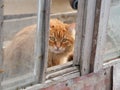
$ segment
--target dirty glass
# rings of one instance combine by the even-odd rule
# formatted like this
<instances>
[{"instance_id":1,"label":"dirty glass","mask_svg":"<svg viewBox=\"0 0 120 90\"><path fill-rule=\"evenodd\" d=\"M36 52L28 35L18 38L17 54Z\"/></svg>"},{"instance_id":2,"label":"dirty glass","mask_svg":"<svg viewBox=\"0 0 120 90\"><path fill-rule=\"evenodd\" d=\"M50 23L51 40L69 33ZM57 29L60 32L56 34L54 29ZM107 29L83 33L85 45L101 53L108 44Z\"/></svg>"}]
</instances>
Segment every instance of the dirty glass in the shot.
<instances>
[{"instance_id":1,"label":"dirty glass","mask_svg":"<svg viewBox=\"0 0 120 90\"><path fill-rule=\"evenodd\" d=\"M111 2L110 11L108 23L107 28L107 39L105 47L105 50L104 61L108 61L113 59L118 58L120 57L120 0L112 0Z\"/></svg>"},{"instance_id":2,"label":"dirty glass","mask_svg":"<svg viewBox=\"0 0 120 90\"><path fill-rule=\"evenodd\" d=\"M51 0L51 7L50 11L51 15L50 20L50 30L49 45L48 62L48 67L59 65L62 65L70 61L72 61L73 57L73 50L70 50L70 48L73 49L70 47L74 47L73 43L74 41L75 35L75 31L76 15L76 11L78 11L72 8L69 0ZM59 38L58 36L60 36L56 34L55 38L54 36L53 38L54 35L52 35L52 30L53 32L55 28L56 30L57 31L53 33L56 33L60 30L62 32L64 28L65 32L63 33L62 33L59 35L61 35ZM67 33L68 30L70 37L67 36L69 35L64 33L66 33ZM63 34L63 36L65 35L64 39L62 36L62 34ZM73 45L69 46L67 45L71 44ZM72 40L70 43L70 39Z\"/></svg>"},{"instance_id":3,"label":"dirty glass","mask_svg":"<svg viewBox=\"0 0 120 90\"><path fill-rule=\"evenodd\" d=\"M37 7L37 0L3 0L4 2L4 18L3 27L2 32L3 30L3 36L4 42L3 49L4 53L3 58L4 59L3 62L4 73L3 80L2 84L3 86L7 84L13 83L15 84L10 87L12 87L18 84L20 84L19 80L25 78L24 76L28 77L31 76L31 77L33 76L34 64L34 39L36 27L35 25L37 21L36 17ZM7 90L7 87L2 88L6 90ZM21 83L24 84L25 82L25 81ZM30 80L32 79L34 78L30 78Z\"/></svg>"}]
</instances>

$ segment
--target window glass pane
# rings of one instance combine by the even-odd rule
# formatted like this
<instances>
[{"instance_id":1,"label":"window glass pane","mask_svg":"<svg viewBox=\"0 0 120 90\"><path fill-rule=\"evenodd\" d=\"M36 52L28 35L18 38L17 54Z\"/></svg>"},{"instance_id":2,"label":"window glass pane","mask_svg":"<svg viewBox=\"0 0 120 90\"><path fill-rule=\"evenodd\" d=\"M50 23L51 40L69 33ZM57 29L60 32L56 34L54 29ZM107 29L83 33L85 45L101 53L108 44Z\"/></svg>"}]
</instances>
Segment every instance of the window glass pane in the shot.
<instances>
[{"instance_id":1,"label":"window glass pane","mask_svg":"<svg viewBox=\"0 0 120 90\"><path fill-rule=\"evenodd\" d=\"M65 63L69 62L69 60L71 61L73 57L73 51L75 35L75 31L76 15L76 10L73 9L70 4L69 0L52 0L51 4L51 8L50 13L51 11L50 26L49 40L49 44L48 61L48 67L59 65L65 64Z\"/></svg>"},{"instance_id":2,"label":"window glass pane","mask_svg":"<svg viewBox=\"0 0 120 90\"><path fill-rule=\"evenodd\" d=\"M31 77L33 76L34 64L34 41L36 26L36 18L37 4L37 0L4 0L4 16L3 31L4 47L3 45L4 53L4 64L3 66L5 71L4 75L4 79L2 83L3 86L7 84L10 84L7 82L12 81L12 82L9 83L12 83L16 80L16 81L20 83L17 84L20 84L21 83L20 80L18 79L23 79L24 75L25 77L25 74L27 79L30 75ZM32 78L28 79L30 80L34 79ZM24 81L22 84L23 84L26 82ZM7 87L4 87L5 89L6 90ZM17 83L15 83L16 86ZM13 79L15 80L11 80L12 79Z\"/></svg>"},{"instance_id":3,"label":"window glass pane","mask_svg":"<svg viewBox=\"0 0 120 90\"><path fill-rule=\"evenodd\" d=\"M51 13L56 13L69 12L73 11L73 9L71 7L69 1L71 0L51 0L52 2L51 9Z\"/></svg>"},{"instance_id":4,"label":"window glass pane","mask_svg":"<svg viewBox=\"0 0 120 90\"><path fill-rule=\"evenodd\" d=\"M107 30L107 40L105 50L104 61L108 61L112 59L118 58L120 55L120 0L112 0L111 2L110 11L108 23Z\"/></svg>"},{"instance_id":5,"label":"window glass pane","mask_svg":"<svg viewBox=\"0 0 120 90\"><path fill-rule=\"evenodd\" d=\"M14 15L23 14L27 14L36 13L37 11L37 0L4 0L4 6L5 4L4 13L6 15Z\"/></svg>"}]
</instances>

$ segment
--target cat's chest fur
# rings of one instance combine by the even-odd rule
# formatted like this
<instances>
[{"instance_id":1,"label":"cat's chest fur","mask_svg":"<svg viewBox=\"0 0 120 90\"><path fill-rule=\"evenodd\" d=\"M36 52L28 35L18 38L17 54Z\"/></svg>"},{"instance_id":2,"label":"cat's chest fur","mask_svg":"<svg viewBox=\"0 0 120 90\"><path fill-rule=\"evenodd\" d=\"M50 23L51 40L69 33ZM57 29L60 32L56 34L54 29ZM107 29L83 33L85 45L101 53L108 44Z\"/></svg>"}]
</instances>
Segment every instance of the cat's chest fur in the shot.
<instances>
[{"instance_id":1,"label":"cat's chest fur","mask_svg":"<svg viewBox=\"0 0 120 90\"><path fill-rule=\"evenodd\" d=\"M52 53L49 49L48 58L49 61L48 62L48 67L55 66L56 65L60 65L64 64L68 62L68 58L69 56L72 52L72 49L70 53L68 52L64 52L60 54L58 54Z\"/></svg>"}]
</instances>

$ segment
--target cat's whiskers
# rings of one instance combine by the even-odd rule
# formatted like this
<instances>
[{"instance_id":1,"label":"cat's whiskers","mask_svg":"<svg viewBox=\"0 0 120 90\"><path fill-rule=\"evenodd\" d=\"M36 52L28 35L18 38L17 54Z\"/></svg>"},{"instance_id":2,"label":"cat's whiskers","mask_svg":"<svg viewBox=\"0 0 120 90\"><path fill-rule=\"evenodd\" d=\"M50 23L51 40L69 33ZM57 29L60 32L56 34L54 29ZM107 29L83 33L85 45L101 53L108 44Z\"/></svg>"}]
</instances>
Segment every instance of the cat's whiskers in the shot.
<instances>
[{"instance_id":1,"label":"cat's whiskers","mask_svg":"<svg viewBox=\"0 0 120 90\"><path fill-rule=\"evenodd\" d=\"M51 52L52 52L56 54L61 53L63 53L65 50L65 48L61 47L53 46L49 46L50 53Z\"/></svg>"}]
</instances>

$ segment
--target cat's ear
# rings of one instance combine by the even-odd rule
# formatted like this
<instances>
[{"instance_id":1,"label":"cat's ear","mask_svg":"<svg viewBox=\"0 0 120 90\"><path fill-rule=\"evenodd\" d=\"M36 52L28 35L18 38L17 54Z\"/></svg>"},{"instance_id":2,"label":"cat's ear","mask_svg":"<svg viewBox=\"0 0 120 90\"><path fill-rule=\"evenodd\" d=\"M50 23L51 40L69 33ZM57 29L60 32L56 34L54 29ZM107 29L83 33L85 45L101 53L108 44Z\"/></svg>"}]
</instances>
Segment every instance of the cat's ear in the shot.
<instances>
[{"instance_id":1,"label":"cat's ear","mask_svg":"<svg viewBox=\"0 0 120 90\"><path fill-rule=\"evenodd\" d=\"M52 30L55 26L52 24L49 25L49 30Z\"/></svg>"},{"instance_id":2,"label":"cat's ear","mask_svg":"<svg viewBox=\"0 0 120 90\"><path fill-rule=\"evenodd\" d=\"M76 27L75 23L70 23L72 24L66 24L66 28L71 34L75 39L75 25Z\"/></svg>"}]
</instances>

